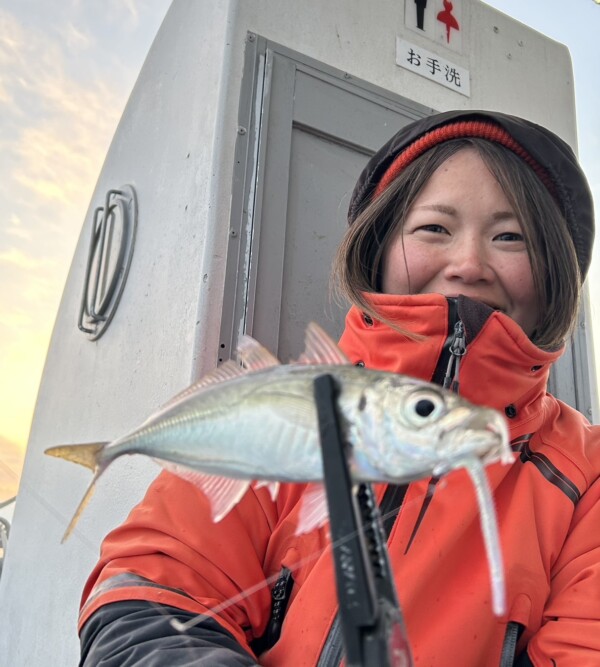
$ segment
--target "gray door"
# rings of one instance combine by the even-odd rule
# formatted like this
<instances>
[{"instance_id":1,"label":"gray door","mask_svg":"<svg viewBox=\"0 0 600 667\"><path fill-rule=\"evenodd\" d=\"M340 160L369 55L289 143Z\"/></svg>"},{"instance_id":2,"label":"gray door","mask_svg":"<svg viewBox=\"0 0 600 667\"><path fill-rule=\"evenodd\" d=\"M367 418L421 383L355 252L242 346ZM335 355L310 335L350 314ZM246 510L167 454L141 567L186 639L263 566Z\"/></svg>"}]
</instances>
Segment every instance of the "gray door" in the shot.
<instances>
[{"instance_id":1,"label":"gray door","mask_svg":"<svg viewBox=\"0 0 600 667\"><path fill-rule=\"evenodd\" d=\"M260 39L248 42L245 79L249 84L242 92L240 115L241 136L236 157L236 169L241 176L234 180L231 229L231 245L228 262L223 315L221 358L228 358L240 333L249 332L285 362L302 352L304 330L308 321L315 320L335 338L341 333L346 306L337 305L330 296L329 279L334 252L345 229L349 198L357 178L367 160L391 135L407 123L433 111L415 103L384 92L339 72Z\"/></svg>"}]
</instances>

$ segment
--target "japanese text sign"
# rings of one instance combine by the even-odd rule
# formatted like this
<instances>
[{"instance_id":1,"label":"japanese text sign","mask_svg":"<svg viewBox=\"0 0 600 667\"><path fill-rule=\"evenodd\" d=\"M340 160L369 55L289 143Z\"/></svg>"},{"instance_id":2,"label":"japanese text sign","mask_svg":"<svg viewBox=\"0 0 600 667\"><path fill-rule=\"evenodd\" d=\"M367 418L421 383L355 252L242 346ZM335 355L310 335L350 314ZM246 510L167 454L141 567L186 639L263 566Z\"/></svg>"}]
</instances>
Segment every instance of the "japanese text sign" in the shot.
<instances>
[{"instance_id":1,"label":"japanese text sign","mask_svg":"<svg viewBox=\"0 0 600 667\"><path fill-rule=\"evenodd\" d=\"M433 53L422 47L412 44L397 36L396 41L396 65L402 67L434 81L465 96L470 97L470 75L468 70L452 63L438 54Z\"/></svg>"}]
</instances>

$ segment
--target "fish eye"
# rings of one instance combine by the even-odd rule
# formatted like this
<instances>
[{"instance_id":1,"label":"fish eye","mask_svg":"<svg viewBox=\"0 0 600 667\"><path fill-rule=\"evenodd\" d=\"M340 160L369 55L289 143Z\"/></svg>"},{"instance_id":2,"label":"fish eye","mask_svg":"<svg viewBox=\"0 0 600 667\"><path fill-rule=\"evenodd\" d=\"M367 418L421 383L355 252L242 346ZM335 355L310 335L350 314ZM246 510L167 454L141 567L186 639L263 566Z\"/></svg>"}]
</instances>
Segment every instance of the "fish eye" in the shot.
<instances>
[{"instance_id":1,"label":"fish eye","mask_svg":"<svg viewBox=\"0 0 600 667\"><path fill-rule=\"evenodd\" d=\"M423 398L425 399L419 399L415 406L415 410L418 415L424 417L428 417L435 409L435 403L429 399Z\"/></svg>"},{"instance_id":2,"label":"fish eye","mask_svg":"<svg viewBox=\"0 0 600 667\"><path fill-rule=\"evenodd\" d=\"M442 397L430 391L417 391L408 398L406 406L408 419L416 425L421 425L437 418L444 412L444 403Z\"/></svg>"}]
</instances>

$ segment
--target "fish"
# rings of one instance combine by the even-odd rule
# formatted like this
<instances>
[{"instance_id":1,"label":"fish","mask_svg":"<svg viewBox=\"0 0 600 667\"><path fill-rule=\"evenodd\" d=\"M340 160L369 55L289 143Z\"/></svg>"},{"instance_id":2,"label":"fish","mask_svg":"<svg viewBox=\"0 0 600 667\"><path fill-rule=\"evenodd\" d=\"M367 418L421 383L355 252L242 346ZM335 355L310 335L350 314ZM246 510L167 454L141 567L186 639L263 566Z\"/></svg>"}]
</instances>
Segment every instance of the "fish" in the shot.
<instances>
[{"instance_id":1,"label":"fish","mask_svg":"<svg viewBox=\"0 0 600 667\"><path fill-rule=\"evenodd\" d=\"M461 397L434 384L398 374L358 367L350 363L347 357L321 327L312 321L305 331L305 350L295 362L283 364L256 340L244 334L237 348L237 361L228 360L162 406L139 427L113 441L50 447L44 453L86 466L95 474L63 537L65 542L91 497L98 479L115 459L128 453L150 456L167 469L199 487L210 501L213 521L221 521L242 498L252 484L256 488L266 487L275 501L281 482L317 483L304 494L297 533L307 532L328 521L327 503L323 485L323 465L317 413L313 389L316 378L328 373L337 389L336 406L342 438L347 444L348 468L354 484L376 482L400 484L433 475L439 477L461 467L467 470L474 484L493 585L495 610L502 610L503 571L494 504L483 466L498 462L510 465L514 460L504 416L492 409L473 405Z\"/></svg>"}]
</instances>

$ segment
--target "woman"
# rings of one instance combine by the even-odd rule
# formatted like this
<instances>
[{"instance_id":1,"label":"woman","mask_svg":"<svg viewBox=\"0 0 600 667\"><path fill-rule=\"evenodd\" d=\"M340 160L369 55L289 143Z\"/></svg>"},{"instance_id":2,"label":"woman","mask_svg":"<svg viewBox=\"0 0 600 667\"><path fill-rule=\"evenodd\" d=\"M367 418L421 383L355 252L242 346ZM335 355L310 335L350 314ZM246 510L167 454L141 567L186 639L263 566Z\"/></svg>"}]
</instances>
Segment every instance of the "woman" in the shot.
<instances>
[{"instance_id":1,"label":"woman","mask_svg":"<svg viewBox=\"0 0 600 667\"><path fill-rule=\"evenodd\" d=\"M589 265L593 234L592 203L587 183L569 147L551 132L526 121L498 113L468 111L439 114L406 126L371 159L354 190L349 213L350 227L338 253L335 272L341 292L353 302L340 345L354 364L436 380L472 401L505 411L517 460L511 466L489 466L487 475L494 493L506 571L508 614L500 620L492 614L486 560L474 494L464 472L402 486L377 489L383 512L397 515L389 527L389 552L415 661L419 665L559 665L563 667L600 664L600 481L600 434L577 412L545 393L550 366L559 357L574 322L581 286ZM151 486L143 503L104 542L101 559L85 587L81 617L82 664L338 665L341 654L333 570L325 529L294 536L302 485L284 485L275 503L264 489L249 492L235 510L219 524L212 524L205 499L193 486L164 472ZM203 621L180 636L169 623L171 617L188 620L203 613Z\"/></svg>"}]
</instances>

